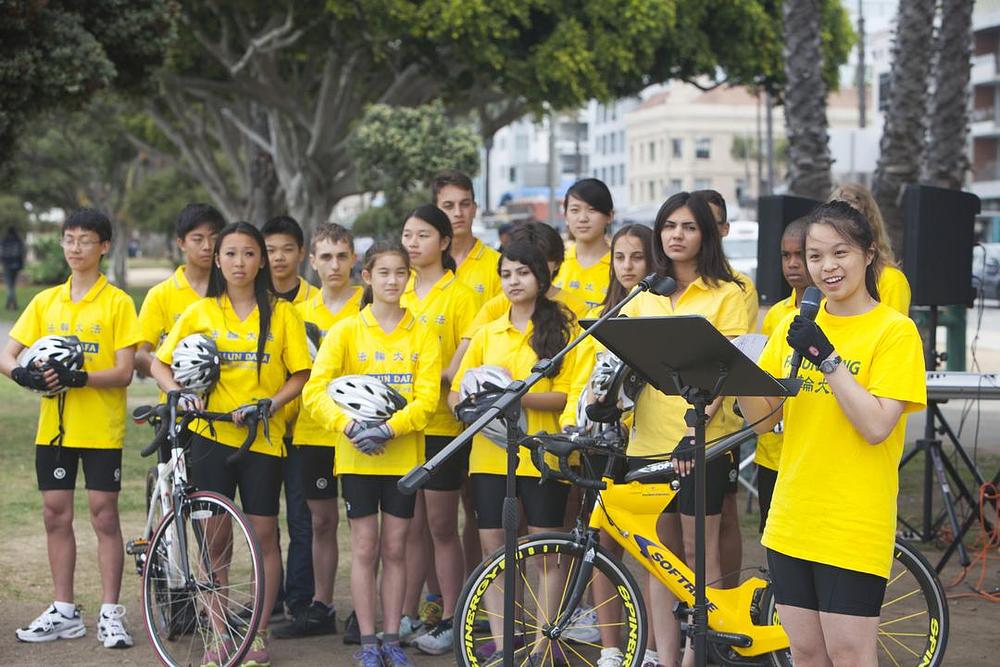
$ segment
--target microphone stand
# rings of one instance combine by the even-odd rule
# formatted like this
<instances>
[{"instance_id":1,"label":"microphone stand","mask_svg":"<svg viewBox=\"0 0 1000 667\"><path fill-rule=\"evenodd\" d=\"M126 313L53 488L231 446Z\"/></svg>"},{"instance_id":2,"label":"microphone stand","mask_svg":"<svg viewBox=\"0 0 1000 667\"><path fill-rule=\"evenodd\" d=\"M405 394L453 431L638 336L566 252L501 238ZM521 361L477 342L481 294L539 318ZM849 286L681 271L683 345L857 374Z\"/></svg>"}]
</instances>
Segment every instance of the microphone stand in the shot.
<instances>
[{"instance_id":1,"label":"microphone stand","mask_svg":"<svg viewBox=\"0 0 1000 667\"><path fill-rule=\"evenodd\" d=\"M555 367L577 346L606 321L618 315L622 308L643 292L649 291L661 296L668 296L677 289L674 279L653 273L646 277L623 299L609 310L550 359L539 359L526 379L515 381L506 387L502 395L476 420L432 458L408 472L397 484L399 491L408 494L414 494L439 467L465 445L492 420L502 415L507 422L507 461L505 493L502 509L502 525L504 532L504 558L503 667L514 667L514 651L516 567L517 535L519 520L516 489L516 472L518 465L519 441L522 436L517 427L521 408L520 401L536 383L552 373Z\"/></svg>"}]
</instances>

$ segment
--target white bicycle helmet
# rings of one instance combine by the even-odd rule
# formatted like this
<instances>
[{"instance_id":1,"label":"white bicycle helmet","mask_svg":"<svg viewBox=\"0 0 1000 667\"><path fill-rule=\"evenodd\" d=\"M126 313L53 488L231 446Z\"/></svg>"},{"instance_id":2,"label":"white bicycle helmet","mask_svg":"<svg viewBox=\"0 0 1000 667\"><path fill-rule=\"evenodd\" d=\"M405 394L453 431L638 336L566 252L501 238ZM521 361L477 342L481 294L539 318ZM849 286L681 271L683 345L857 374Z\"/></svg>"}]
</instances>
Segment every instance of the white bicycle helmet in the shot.
<instances>
[{"instance_id":1,"label":"white bicycle helmet","mask_svg":"<svg viewBox=\"0 0 1000 667\"><path fill-rule=\"evenodd\" d=\"M513 380L509 372L500 366L490 365L483 365L467 370L461 381L459 395L462 401L470 395L490 391L504 390Z\"/></svg>"},{"instance_id":2,"label":"white bicycle helmet","mask_svg":"<svg viewBox=\"0 0 1000 667\"><path fill-rule=\"evenodd\" d=\"M74 335L64 336L51 335L40 338L18 355L17 361L20 366L27 368L34 367L37 360L44 364L51 359L56 359L71 370L82 370L84 363L84 352L80 340ZM41 392L44 396L55 396L67 390L67 388L63 387L55 391Z\"/></svg>"},{"instance_id":3,"label":"white bicycle helmet","mask_svg":"<svg viewBox=\"0 0 1000 667\"><path fill-rule=\"evenodd\" d=\"M406 399L395 390L376 377L356 374L343 376L332 380L327 387L327 394L339 408L355 420L364 421L385 421L407 404Z\"/></svg>"},{"instance_id":4,"label":"white bicycle helmet","mask_svg":"<svg viewBox=\"0 0 1000 667\"><path fill-rule=\"evenodd\" d=\"M221 362L215 341L206 335L198 333L190 335L180 340L173 352L171 367L173 371L174 378L181 387L199 393L209 391L219 379L221 368Z\"/></svg>"},{"instance_id":5,"label":"white bicycle helmet","mask_svg":"<svg viewBox=\"0 0 1000 667\"><path fill-rule=\"evenodd\" d=\"M322 342L322 332L316 324L311 322L305 322L305 328L308 350L311 358L314 362Z\"/></svg>"},{"instance_id":6,"label":"white bicycle helmet","mask_svg":"<svg viewBox=\"0 0 1000 667\"><path fill-rule=\"evenodd\" d=\"M509 372L503 367L492 365L483 365L468 370L463 377L460 386L459 396L462 401L474 394L494 393L507 387L513 380ZM480 432L492 442L497 445L505 448L507 443L507 430L506 421L502 418L496 418L488 423ZM526 418L522 409L519 419L519 428L523 432L527 429Z\"/></svg>"},{"instance_id":7,"label":"white bicycle helmet","mask_svg":"<svg viewBox=\"0 0 1000 667\"><path fill-rule=\"evenodd\" d=\"M590 403L591 387L588 383L580 393L576 408L576 425L581 432L588 435L593 434L597 431L599 425L592 421L587 414L586 409Z\"/></svg>"}]
</instances>

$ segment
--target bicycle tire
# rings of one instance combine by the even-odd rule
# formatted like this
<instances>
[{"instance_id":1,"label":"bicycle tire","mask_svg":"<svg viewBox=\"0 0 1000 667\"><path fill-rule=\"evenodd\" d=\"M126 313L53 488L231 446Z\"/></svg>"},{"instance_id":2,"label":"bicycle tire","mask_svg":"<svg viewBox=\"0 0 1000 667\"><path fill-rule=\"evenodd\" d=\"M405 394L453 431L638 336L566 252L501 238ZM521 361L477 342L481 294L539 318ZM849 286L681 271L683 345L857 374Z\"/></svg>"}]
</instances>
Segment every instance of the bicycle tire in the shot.
<instances>
[{"instance_id":1,"label":"bicycle tire","mask_svg":"<svg viewBox=\"0 0 1000 667\"><path fill-rule=\"evenodd\" d=\"M172 510L163 518L150 541L143 575L142 600L144 625L155 653L164 665L177 666L203 663L203 655L212 648L223 647L217 663L222 667L237 666L250 648L262 616L264 589L262 556L251 526L240 510L226 497L210 492L191 493L183 502L181 522ZM187 552L180 556L188 561L188 568L170 562L171 542L179 529L187 537ZM156 622L167 616L176 619L190 619L188 632L178 633L174 623L163 627ZM168 585L168 573L175 582L186 568L190 573L190 579L178 588ZM215 554L227 560L212 563L207 544L224 545Z\"/></svg>"},{"instance_id":2,"label":"bicycle tire","mask_svg":"<svg viewBox=\"0 0 1000 667\"><path fill-rule=\"evenodd\" d=\"M522 564L519 574L521 600L517 604L520 611L517 632L522 637L524 645L515 651L515 664L522 664L530 651L541 655L542 660L531 664L591 665L596 663L602 647L599 641L572 641L561 638L550 642L536 638L530 640L525 637L533 632L529 618L544 615L542 600L549 602L550 609L555 608L551 599L546 600L544 587L538 586L537 594L531 584L533 571L548 571L554 566L565 567L549 590L561 591L560 603L569 595L570 577L577 571L584 554L582 545L566 533L543 533L522 538L518 544L518 559ZM488 646L502 631L502 614L488 611L486 599L492 589L502 596L505 551L501 548L481 563L467 581L459 598L455 615L455 664L471 667L493 665L488 659L493 650ZM642 664L648 630L646 614L640 588L631 573L620 560L597 544L593 562L595 570L607 577L617 594L603 600L591 597L595 608L610 605L602 614L616 613L620 622L605 624L617 627L618 640L616 645L624 655L623 667L637 667ZM481 612L496 623L487 635L476 637L477 617ZM587 621L578 628L600 628L599 621ZM594 574L586 586L593 596ZM554 657L559 651L566 662L557 662ZM557 556L557 561L550 564L548 559ZM534 565L532 559L540 559L541 563ZM537 616L532 613L532 608L540 612ZM524 604L530 598L533 602Z\"/></svg>"},{"instance_id":3,"label":"bicycle tire","mask_svg":"<svg viewBox=\"0 0 1000 667\"><path fill-rule=\"evenodd\" d=\"M904 540L896 539L893 566L888 582L879 623L879 665L938 667L943 663L950 627L949 611L944 591L934 569L921 552ZM766 623L778 622L773 595L769 586L760 601L762 617ZM789 667L793 664L789 650L769 654L770 664L776 667Z\"/></svg>"}]
</instances>

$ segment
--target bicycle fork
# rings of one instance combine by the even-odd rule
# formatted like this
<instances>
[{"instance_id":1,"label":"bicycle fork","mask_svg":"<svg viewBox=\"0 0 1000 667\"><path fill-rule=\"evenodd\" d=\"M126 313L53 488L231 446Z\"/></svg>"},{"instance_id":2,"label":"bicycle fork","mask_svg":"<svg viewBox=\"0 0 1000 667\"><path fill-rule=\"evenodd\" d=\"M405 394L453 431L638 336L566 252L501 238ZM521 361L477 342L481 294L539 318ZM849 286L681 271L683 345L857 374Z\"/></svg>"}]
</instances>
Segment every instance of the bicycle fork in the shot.
<instances>
[{"instance_id":1,"label":"bicycle fork","mask_svg":"<svg viewBox=\"0 0 1000 667\"><path fill-rule=\"evenodd\" d=\"M579 560L580 566L575 574L571 575L573 577L570 588L570 594L560 606L555 623L546 624L541 631L542 635L551 640L559 639L565 630L573 621L572 617L574 612L578 609L593 571L599 541L597 531L589 528L584 534L582 543L583 555Z\"/></svg>"}]
</instances>

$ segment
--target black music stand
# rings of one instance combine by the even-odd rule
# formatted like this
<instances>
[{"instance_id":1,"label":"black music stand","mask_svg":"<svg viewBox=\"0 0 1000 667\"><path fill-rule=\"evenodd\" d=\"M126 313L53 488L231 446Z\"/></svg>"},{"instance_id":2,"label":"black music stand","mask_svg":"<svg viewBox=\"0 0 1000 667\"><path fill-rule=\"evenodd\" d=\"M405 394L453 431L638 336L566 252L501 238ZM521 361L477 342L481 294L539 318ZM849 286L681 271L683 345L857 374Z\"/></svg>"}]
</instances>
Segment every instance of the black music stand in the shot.
<instances>
[{"instance_id":1,"label":"black music stand","mask_svg":"<svg viewBox=\"0 0 1000 667\"><path fill-rule=\"evenodd\" d=\"M695 498L695 603L691 611L690 634L693 640L696 666L706 665L708 629L708 609L706 597L705 560L705 456L706 407L719 396L788 396L796 394L801 383L797 380L777 380L761 369L702 316L687 316L633 318L609 320L592 332L595 337L664 395L681 395L692 407L685 415L685 422L695 430L696 447L694 468ZM587 327L593 321L583 320L581 324Z\"/></svg>"}]
</instances>

